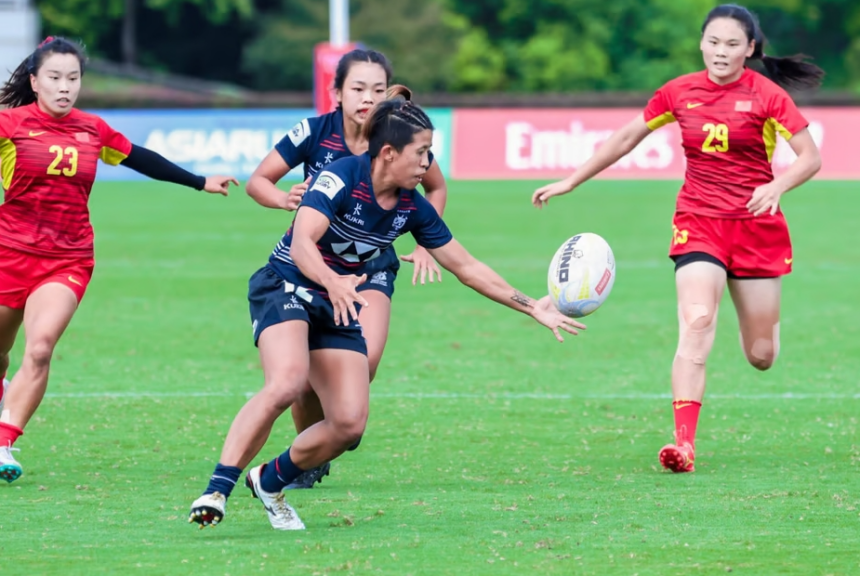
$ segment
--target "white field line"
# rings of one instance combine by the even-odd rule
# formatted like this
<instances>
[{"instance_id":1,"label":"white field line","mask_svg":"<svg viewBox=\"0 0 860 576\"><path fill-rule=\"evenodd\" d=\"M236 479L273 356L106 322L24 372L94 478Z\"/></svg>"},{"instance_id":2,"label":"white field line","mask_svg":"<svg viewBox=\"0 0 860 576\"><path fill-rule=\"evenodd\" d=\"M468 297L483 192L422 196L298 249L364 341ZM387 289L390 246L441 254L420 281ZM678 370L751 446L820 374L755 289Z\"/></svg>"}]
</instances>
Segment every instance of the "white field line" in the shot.
<instances>
[{"instance_id":1,"label":"white field line","mask_svg":"<svg viewBox=\"0 0 860 576\"><path fill-rule=\"evenodd\" d=\"M536 393L449 393L445 392L413 393L402 393L371 393L371 400L525 400L546 401L571 400L667 400L672 398L670 393L566 394ZM201 398L206 397L223 398L240 396L247 398L253 396L254 392L151 392L105 391L99 392L49 393L44 396L49 399L138 399ZM799 393L787 392L783 393L740 394L707 394L705 399L718 400L860 400L860 394Z\"/></svg>"}]
</instances>

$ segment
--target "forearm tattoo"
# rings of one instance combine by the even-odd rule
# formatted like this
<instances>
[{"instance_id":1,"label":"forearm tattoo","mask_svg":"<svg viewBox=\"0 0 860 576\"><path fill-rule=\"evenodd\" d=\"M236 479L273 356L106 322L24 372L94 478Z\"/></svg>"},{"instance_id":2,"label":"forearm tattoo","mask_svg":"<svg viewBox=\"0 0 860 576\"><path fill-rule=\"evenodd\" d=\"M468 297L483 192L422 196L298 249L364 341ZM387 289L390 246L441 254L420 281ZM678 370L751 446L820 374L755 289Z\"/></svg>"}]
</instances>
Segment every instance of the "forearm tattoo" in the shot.
<instances>
[{"instance_id":1,"label":"forearm tattoo","mask_svg":"<svg viewBox=\"0 0 860 576\"><path fill-rule=\"evenodd\" d=\"M512 295L512 300L526 307L532 307L533 301L527 296L516 290L513 296Z\"/></svg>"}]
</instances>

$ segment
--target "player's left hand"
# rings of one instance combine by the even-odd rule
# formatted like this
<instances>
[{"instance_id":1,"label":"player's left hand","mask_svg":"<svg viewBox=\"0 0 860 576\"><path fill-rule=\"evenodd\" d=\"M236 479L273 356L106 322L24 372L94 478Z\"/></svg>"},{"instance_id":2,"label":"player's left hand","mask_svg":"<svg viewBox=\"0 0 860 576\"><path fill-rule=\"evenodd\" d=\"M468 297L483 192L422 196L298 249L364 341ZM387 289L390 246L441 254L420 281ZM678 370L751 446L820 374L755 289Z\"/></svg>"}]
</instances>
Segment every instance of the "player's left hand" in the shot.
<instances>
[{"instance_id":1,"label":"player's left hand","mask_svg":"<svg viewBox=\"0 0 860 576\"><path fill-rule=\"evenodd\" d=\"M420 246L416 246L414 253L407 255L403 255L399 258L403 261L412 263L414 266L412 282L415 286L419 276L422 286L429 275L430 283L434 283L434 273L439 282L442 282L441 272L433 258L426 249Z\"/></svg>"},{"instance_id":2,"label":"player's left hand","mask_svg":"<svg viewBox=\"0 0 860 576\"><path fill-rule=\"evenodd\" d=\"M771 215L775 215L779 208L779 204L782 194L782 190L772 182L758 187L754 191L751 198L745 207L755 216L758 216L769 212Z\"/></svg>"},{"instance_id":3,"label":"player's left hand","mask_svg":"<svg viewBox=\"0 0 860 576\"><path fill-rule=\"evenodd\" d=\"M234 184L238 187L239 183L235 177L229 176L215 175L217 176L209 176L205 178L204 190L209 193L215 193L227 196L230 182Z\"/></svg>"},{"instance_id":4,"label":"player's left hand","mask_svg":"<svg viewBox=\"0 0 860 576\"><path fill-rule=\"evenodd\" d=\"M560 333L559 329L563 330L573 335L578 335L578 330L585 330L586 326L572 318L565 316L559 312L550 299L549 296L545 296L536 302L531 314L534 319L541 324L551 329L556 338L559 342L563 342L564 340Z\"/></svg>"}]
</instances>

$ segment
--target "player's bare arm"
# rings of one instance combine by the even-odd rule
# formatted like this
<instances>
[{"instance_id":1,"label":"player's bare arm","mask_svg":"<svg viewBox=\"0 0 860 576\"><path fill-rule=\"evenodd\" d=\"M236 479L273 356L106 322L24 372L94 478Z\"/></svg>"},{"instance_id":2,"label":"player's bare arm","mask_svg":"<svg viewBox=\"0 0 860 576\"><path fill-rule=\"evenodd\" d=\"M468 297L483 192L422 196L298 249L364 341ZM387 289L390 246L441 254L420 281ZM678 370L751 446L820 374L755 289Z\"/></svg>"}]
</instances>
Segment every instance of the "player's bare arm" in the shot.
<instances>
[{"instance_id":1,"label":"player's bare arm","mask_svg":"<svg viewBox=\"0 0 860 576\"><path fill-rule=\"evenodd\" d=\"M585 325L563 315L552 305L548 296L537 301L510 286L502 277L488 266L475 258L457 240L452 240L442 247L430 250L431 255L446 269L456 276L460 282L492 300L530 316L543 325L551 329L559 341L563 341L558 330L562 329L576 336L578 329L585 329Z\"/></svg>"},{"instance_id":2,"label":"player's bare arm","mask_svg":"<svg viewBox=\"0 0 860 576\"><path fill-rule=\"evenodd\" d=\"M611 135L606 141L586 163L567 178L540 188L533 193L532 202L536 207L541 208L546 205L550 197L566 194L614 164L630 152L651 133L643 114L639 115Z\"/></svg>"},{"instance_id":3,"label":"player's bare arm","mask_svg":"<svg viewBox=\"0 0 860 576\"><path fill-rule=\"evenodd\" d=\"M291 187L290 191L286 193L275 185L292 169L277 150L271 150L252 174L246 185L246 193L260 205L269 208L293 211L297 209L302 197L308 186L308 180Z\"/></svg>"},{"instance_id":4,"label":"player's bare arm","mask_svg":"<svg viewBox=\"0 0 860 576\"><path fill-rule=\"evenodd\" d=\"M756 189L747 205L748 209L756 216L768 213L772 215L776 213L782 195L810 180L821 169L821 158L820 153L808 129L804 128L795 134L788 142L797 157L790 167L783 173L771 182Z\"/></svg>"}]
</instances>

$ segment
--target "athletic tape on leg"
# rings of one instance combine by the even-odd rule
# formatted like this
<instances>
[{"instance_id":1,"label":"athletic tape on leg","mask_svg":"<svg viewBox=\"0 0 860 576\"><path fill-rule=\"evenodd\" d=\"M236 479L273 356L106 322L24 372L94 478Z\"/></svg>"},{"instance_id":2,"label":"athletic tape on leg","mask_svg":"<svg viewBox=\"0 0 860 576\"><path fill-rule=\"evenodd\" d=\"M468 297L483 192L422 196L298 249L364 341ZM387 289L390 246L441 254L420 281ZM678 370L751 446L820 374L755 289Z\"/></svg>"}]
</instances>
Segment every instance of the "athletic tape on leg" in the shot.
<instances>
[{"instance_id":1,"label":"athletic tape on leg","mask_svg":"<svg viewBox=\"0 0 860 576\"><path fill-rule=\"evenodd\" d=\"M718 306L715 306L712 315L708 306L700 303L688 304L685 311L680 304L678 309L679 329L679 341L676 356L700 365L705 364L715 338Z\"/></svg>"}]
</instances>

